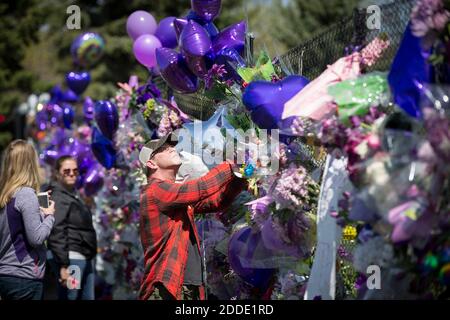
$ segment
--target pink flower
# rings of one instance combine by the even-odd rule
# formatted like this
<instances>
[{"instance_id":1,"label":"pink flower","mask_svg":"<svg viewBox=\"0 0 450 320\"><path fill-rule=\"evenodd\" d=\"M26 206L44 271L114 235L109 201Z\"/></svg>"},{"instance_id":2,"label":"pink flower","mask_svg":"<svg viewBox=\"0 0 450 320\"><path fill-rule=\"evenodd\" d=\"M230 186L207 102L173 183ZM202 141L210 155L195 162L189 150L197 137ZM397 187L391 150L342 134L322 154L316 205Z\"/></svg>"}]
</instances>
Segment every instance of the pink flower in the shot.
<instances>
[{"instance_id":1,"label":"pink flower","mask_svg":"<svg viewBox=\"0 0 450 320\"><path fill-rule=\"evenodd\" d=\"M361 51L362 60L362 64L369 67L375 64L376 62L390 45L390 41L388 40L382 40L381 38L377 37L370 43Z\"/></svg>"},{"instance_id":2,"label":"pink flower","mask_svg":"<svg viewBox=\"0 0 450 320\"><path fill-rule=\"evenodd\" d=\"M281 176L277 182L272 195L278 205L282 208L288 208L295 209L299 206L307 205L309 200L309 188L315 184L304 167L296 167L295 165L291 165L290 167L282 172Z\"/></svg>"},{"instance_id":3,"label":"pink flower","mask_svg":"<svg viewBox=\"0 0 450 320\"><path fill-rule=\"evenodd\" d=\"M414 36L421 37L426 37L442 31L445 27L448 22L450 17L450 13L445 9L442 0L419 0L416 5L413 9L411 15L411 29Z\"/></svg>"}]
</instances>

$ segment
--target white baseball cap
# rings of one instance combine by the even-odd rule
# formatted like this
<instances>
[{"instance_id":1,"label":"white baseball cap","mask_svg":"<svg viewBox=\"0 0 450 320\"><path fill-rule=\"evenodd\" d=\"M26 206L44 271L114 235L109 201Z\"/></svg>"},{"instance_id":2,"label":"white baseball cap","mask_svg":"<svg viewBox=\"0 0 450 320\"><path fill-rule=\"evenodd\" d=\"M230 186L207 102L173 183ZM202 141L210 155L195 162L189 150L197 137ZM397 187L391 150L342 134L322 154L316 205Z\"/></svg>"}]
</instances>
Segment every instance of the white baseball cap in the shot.
<instances>
[{"instance_id":1,"label":"white baseball cap","mask_svg":"<svg viewBox=\"0 0 450 320\"><path fill-rule=\"evenodd\" d=\"M178 139L176 135L172 133L170 133L159 139L157 139L151 140L144 145L140 150L139 159L142 165L145 166L147 162L158 149L166 143L168 143L172 145L176 145L178 141Z\"/></svg>"}]
</instances>

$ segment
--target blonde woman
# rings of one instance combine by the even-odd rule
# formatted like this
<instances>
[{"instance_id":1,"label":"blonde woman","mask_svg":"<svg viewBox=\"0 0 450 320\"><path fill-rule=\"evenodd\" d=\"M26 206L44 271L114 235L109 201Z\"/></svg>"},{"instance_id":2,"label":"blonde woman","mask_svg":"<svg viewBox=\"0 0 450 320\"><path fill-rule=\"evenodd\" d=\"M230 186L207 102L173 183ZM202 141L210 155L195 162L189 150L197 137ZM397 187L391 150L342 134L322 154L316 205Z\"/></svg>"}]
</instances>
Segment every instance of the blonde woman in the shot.
<instances>
[{"instance_id":1,"label":"blonde woman","mask_svg":"<svg viewBox=\"0 0 450 320\"><path fill-rule=\"evenodd\" d=\"M45 271L46 257L46 249L44 243L51 231L54 223L54 202L50 201L49 208L40 208L37 196L40 187L37 154L32 145L22 140L15 140L5 149L0 176L0 298L4 300L41 300L43 295L43 279Z\"/></svg>"}]
</instances>

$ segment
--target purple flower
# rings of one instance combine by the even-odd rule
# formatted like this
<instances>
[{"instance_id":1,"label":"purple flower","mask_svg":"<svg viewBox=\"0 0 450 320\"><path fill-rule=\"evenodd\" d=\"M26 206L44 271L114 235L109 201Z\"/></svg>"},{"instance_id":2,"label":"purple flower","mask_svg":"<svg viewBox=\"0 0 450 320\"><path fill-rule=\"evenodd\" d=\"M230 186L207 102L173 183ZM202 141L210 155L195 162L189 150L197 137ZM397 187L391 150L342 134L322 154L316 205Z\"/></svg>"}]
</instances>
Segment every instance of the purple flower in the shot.
<instances>
[{"instance_id":1,"label":"purple flower","mask_svg":"<svg viewBox=\"0 0 450 320\"><path fill-rule=\"evenodd\" d=\"M344 245L340 245L338 248L338 256L342 258L343 259L347 260L351 260L352 258L352 256L351 252L347 251L347 250Z\"/></svg>"},{"instance_id":2,"label":"purple flower","mask_svg":"<svg viewBox=\"0 0 450 320\"><path fill-rule=\"evenodd\" d=\"M220 65L214 64L208 71L207 75L206 75L204 80L206 89L209 90L213 86L214 80L222 80L223 76L228 73L227 72L224 65Z\"/></svg>"},{"instance_id":3,"label":"purple flower","mask_svg":"<svg viewBox=\"0 0 450 320\"><path fill-rule=\"evenodd\" d=\"M366 286L367 278L365 275L361 274L360 273L356 280L354 285L357 290L363 289Z\"/></svg>"},{"instance_id":4,"label":"purple flower","mask_svg":"<svg viewBox=\"0 0 450 320\"><path fill-rule=\"evenodd\" d=\"M144 85L140 87L136 90L137 96L137 103L140 104L144 104L150 99L156 99L161 97L161 93L154 83L150 81Z\"/></svg>"},{"instance_id":5,"label":"purple flower","mask_svg":"<svg viewBox=\"0 0 450 320\"><path fill-rule=\"evenodd\" d=\"M419 0L416 5L413 9L411 15L411 29L413 34L418 37L424 37L428 45L433 42L436 33L443 31L450 18L450 14L444 7L443 0Z\"/></svg>"},{"instance_id":6,"label":"purple flower","mask_svg":"<svg viewBox=\"0 0 450 320\"><path fill-rule=\"evenodd\" d=\"M267 219L269 215L269 206L273 201L272 197L268 196L263 197L244 204L250 206L250 210L251 216L252 221L256 223L260 229Z\"/></svg>"}]
</instances>

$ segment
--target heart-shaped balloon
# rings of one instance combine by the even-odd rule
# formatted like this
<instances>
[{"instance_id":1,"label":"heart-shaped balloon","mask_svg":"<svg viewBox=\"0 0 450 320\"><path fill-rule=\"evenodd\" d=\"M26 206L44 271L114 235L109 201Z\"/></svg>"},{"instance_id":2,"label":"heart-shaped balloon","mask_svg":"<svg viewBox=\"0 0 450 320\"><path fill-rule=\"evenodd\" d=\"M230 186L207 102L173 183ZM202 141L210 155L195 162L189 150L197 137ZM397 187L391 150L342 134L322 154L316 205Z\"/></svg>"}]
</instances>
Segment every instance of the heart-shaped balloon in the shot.
<instances>
[{"instance_id":1,"label":"heart-shaped balloon","mask_svg":"<svg viewBox=\"0 0 450 320\"><path fill-rule=\"evenodd\" d=\"M107 169L111 169L114 165L116 161L116 156L117 154L114 148L112 141L103 135L101 133L95 126L92 132L92 143L91 145L92 151L99 163L103 165Z\"/></svg>"},{"instance_id":2,"label":"heart-shaped balloon","mask_svg":"<svg viewBox=\"0 0 450 320\"><path fill-rule=\"evenodd\" d=\"M232 269L246 282L262 290L265 290L269 284L272 277L277 269L267 268L256 268L251 265L261 264L257 263L270 258L271 252L263 246L260 233L253 233L251 227L245 227L233 234L229 242L228 249L228 260Z\"/></svg>"},{"instance_id":3,"label":"heart-shaped balloon","mask_svg":"<svg viewBox=\"0 0 450 320\"><path fill-rule=\"evenodd\" d=\"M221 7L221 0L191 0L191 4L192 10L198 16L203 19L207 21L211 21L217 17L220 13Z\"/></svg>"},{"instance_id":4,"label":"heart-shaped balloon","mask_svg":"<svg viewBox=\"0 0 450 320\"><path fill-rule=\"evenodd\" d=\"M66 82L68 87L74 92L79 95L81 95L85 90L88 86L91 80L89 72L83 71L85 72L75 72L73 71L66 74Z\"/></svg>"},{"instance_id":5,"label":"heart-shaped balloon","mask_svg":"<svg viewBox=\"0 0 450 320\"><path fill-rule=\"evenodd\" d=\"M262 128L267 129L271 129L280 128L281 116L284 108L284 104L306 86L309 82L307 79L301 76L288 76L281 81L274 83L266 81L254 81L249 84L243 95L243 103L251 113L251 117L256 124Z\"/></svg>"},{"instance_id":6,"label":"heart-shaped balloon","mask_svg":"<svg viewBox=\"0 0 450 320\"><path fill-rule=\"evenodd\" d=\"M98 126L101 131L108 139L113 140L114 135L118 128L119 121L119 117L117 108L115 104L109 101L104 100L100 100L95 103L95 119Z\"/></svg>"},{"instance_id":7,"label":"heart-shaped balloon","mask_svg":"<svg viewBox=\"0 0 450 320\"><path fill-rule=\"evenodd\" d=\"M186 53L192 56L203 56L207 54L211 49L211 41L210 37L208 33L201 25L191 19L184 27L182 32L180 36L180 42L181 46Z\"/></svg>"},{"instance_id":8,"label":"heart-shaped balloon","mask_svg":"<svg viewBox=\"0 0 450 320\"><path fill-rule=\"evenodd\" d=\"M174 50L167 48L160 48L156 50L156 57L157 61L161 74L162 78L168 83L171 88L182 93L193 93L197 91L198 87L198 80L196 76L189 70L182 56Z\"/></svg>"},{"instance_id":9,"label":"heart-shaped balloon","mask_svg":"<svg viewBox=\"0 0 450 320\"><path fill-rule=\"evenodd\" d=\"M222 30L215 38L212 45L213 52L217 54L220 51L226 48L233 48L242 55L244 50L247 27L246 21L242 21L229 26Z\"/></svg>"}]
</instances>

